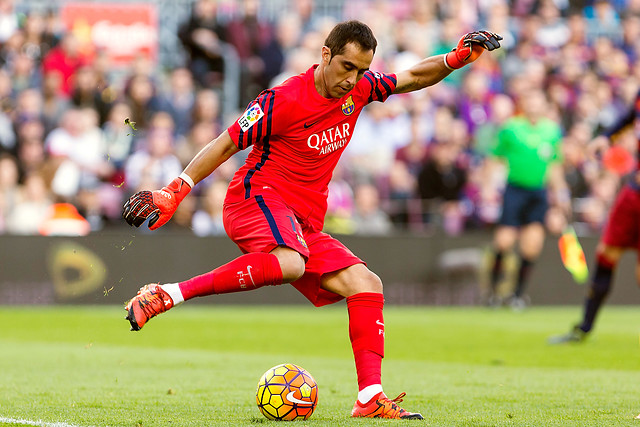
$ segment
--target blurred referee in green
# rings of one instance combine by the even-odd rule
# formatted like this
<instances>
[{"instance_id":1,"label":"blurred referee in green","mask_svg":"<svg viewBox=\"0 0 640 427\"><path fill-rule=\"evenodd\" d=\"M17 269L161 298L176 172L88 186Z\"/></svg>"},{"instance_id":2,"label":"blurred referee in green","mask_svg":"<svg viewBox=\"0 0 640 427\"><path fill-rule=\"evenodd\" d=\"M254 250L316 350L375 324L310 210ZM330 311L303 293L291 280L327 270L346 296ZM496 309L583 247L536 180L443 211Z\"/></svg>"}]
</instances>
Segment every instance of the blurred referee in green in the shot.
<instances>
[{"instance_id":1,"label":"blurred referee in green","mask_svg":"<svg viewBox=\"0 0 640 427\"><path fill-rule=\"evenodd\" d=\"M563 175L561 145L562 133L559 124L549 116L550 107L545 95L541 90L530 89L523 92L518 99L519 114L507 120L499 131L496 144L491 153L494 157L489 159L489 164L495 163L494 158L505 161L507 168L507 182L503 196L501 216L494 234L493 243L494 258L490 276L490 287L487 303L494 306L504 303L508 304L515 310L524 309L529 302L524 293L530 272L543 247L545 236L545 218L550 205L549 197L553 196L556 203L568 214L570 207L570 194ZM519 264L514 292L504 301L496 292L498 284L502 276L504 255L512 249L519 240L518 254Z\"/></svg>"}]
</instances>

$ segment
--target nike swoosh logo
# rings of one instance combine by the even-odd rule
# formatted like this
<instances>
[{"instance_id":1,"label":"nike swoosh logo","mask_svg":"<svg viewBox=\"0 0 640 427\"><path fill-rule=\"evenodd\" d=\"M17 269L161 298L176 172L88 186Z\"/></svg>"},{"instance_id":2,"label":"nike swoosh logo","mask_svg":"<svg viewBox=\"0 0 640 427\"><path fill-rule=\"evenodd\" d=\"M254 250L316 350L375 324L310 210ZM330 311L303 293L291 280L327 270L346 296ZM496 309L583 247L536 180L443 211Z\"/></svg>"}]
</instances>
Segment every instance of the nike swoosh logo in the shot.
<instances>
[{"instance_id":1,"label":"nike swoosh logo","mask_svg":"<svg viewBox=\"0 0 640 427\"><path fill-rule=\"evenodd\" d=\"M313 126L319 122L321 120L318 120L309 124L305 122L304 124L304 128L307 129Z\"/></svg>"},{"instance_id":2,"label":"nike swoosh logo","mask_svg":"<svg viewBox=\"0 0 640 427\"><path fill-rule=\"evenodd\" d=\"M380 320L376 320L376 324L381 325L379 326L384 326L384 322L383 324Z\"/></svg>"},{"instance_id":3,"label":"nike swoosh logo","mask_svg":"<svg viewBox=\"0 0 640 427\"><path fill-rule=\"evenodd\" d=\"M302 405L313 405L314 403L315 402L299 400L293 396L294 392L295 391L291 391L287 394L286 398L288 401Z\"/></svg>"}]
</instances>

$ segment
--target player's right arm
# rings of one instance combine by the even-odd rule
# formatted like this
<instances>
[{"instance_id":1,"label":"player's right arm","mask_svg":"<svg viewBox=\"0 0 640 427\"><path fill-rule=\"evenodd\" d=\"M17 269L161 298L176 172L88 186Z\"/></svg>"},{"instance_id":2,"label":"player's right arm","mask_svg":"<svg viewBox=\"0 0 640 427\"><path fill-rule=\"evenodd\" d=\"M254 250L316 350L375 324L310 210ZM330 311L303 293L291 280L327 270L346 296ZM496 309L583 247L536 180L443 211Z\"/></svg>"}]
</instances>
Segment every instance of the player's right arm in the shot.
<instances>
[{"instance_id":1,"label":"player's right arm","mask_svg":"<svg viewBox=\"0 0 640 427\"><path fill-rule=\"evenodd\" d=\"M205 146L200 151L191 161L180 176L175 179L167 186L155 191L142 190L136 193L125 203L123 215L128 224L137 227L143 224L145 220L149 219L149 229L154 230L168 222L181 202L196 184L204 179L239 150L230 137L226 129L224 132Z\"/></svg>"}]
</instances>

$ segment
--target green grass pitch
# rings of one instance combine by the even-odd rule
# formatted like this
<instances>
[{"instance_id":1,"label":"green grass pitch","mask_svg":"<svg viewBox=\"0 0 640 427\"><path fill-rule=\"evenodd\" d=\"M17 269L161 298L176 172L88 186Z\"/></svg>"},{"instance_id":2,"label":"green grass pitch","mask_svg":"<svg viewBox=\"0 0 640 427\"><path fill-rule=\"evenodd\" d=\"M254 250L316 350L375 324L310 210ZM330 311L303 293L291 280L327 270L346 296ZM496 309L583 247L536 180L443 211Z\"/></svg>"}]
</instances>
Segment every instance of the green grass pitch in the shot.
<instances>
[{"instance_id":1,"label":"green grass pitch","mask_svg":"<svg viewBox=\"0 0 640 427\"><path fill-rule=\"evenodd\" d=\"M269 367L286 362L297 363L312 373L319 385L319 405L311 419L294 425L325 426L396 425L399 421L351 419L349 414L356 396L356 379L348 336L345 304L318 309L308 306L280 307L187 305L152 320L141 332L129 332L121 307L3 307L0 312L0 425L83 426L237 426L274 425L262 417L255 404L256 381ZM546 337L566 331L579 316L580 307L534 307L522 313L473 307L386 307L386 356L383 366L383 383L390 398L407 391L403 407L423 413L426 421L403 421L401 425L458 426L640 426L635 417L640 411L640 323L637 307L604 307L594 334L584 345L547 346Z\"/></svg>"}]
</instances>

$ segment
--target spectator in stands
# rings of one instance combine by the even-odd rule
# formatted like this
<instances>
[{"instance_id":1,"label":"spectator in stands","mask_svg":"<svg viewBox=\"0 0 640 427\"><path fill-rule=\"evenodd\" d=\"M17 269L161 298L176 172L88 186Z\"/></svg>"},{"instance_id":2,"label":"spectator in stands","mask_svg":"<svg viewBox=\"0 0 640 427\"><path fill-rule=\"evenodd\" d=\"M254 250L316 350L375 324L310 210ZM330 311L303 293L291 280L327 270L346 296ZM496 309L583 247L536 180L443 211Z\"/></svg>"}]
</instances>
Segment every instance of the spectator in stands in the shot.
<instances>
[{"instance_id":1,"label":"spectator in stands","mask_svg":"<svg viewBox=\"0 0 640 427\"><path fill-rule=\"evenodd\" d=\"M622 28L619 15L609 0L595 0L592 6L587 6L584 10L584 14L587 19L586 32L588 42L593 43L599 38L605 38L619 43L622 38Z\"/></svg>"},{"instance_id":2,"label":"spectator in stands","mask_svg":"<svg viewBox=\"0 0 640 427\"><path fill-rule=\"evenodd\" d=\"M158 109L169 113L175 124L175 134L178 139L184 138L188 133L192 124L192 114L195 102L195 88L192 74L187 68L179 67L170 72L168 88L160 93L158 101Z\"/></svg>"},{"instance_id":3,"label":"spectator in stands","mask_svg":"<svg viewBox=\"0 0 640 427\"><path fill-rule=\"evenodd\" d=\"M592 183L596 180L597 166L590 158L586 148L592 135L588 126L589 125L578 123L572 127L564 138L562 147L563 157L563 166L564 176L570 191L573 198L583 199L590 196Z\"/></svg>"},{"instance_id":4,"label":"spectator in stands","mask_svg":"<svg viewBox=\"0 0 640 427\"><path fill-rule=\"evenodd\" d=\"M413 111L411 114L410 138L407 144L398 148L395 153L395 159L405 165L407 169L413 176L417 176L420 170L427 159L428 153L427 141L422 138L420 128L423 123L422 117L419 112Z\"/></svg>"},{"instance_id":5,"label":"spectator in stands","mask_svg":"<svg viewBox=\"0 0 640 427\"><path fill-rule=\"evenodd\" d=\"M201 149L218 135L218 127L213 123L203 121L199 121L192 126L189 133L186 138L177 144L175 152L183 165L186 165Z\"/></svg>"},{"instance_id":6,"label":"spectator in stands","mask_svg":"<svg viewBox=\"0 0 640 427\"><path fill-rule=\"evenodd\" d=\"M14 124L8 114L0 110L0 153L8 152L9 153L15 153L17 149L16 144L16 136L14 130Z\"/></svg>"},{"instance_id":7,"label":"spectator in stands","mask_svg":"<svg viewBox=\"0 0 640 427\"><path fill-rule=\"evenodd\" d=\"M45 18L44 14L37 10L32 10L25 14L23 23L21 27L24 35L24 39L22 49L34 60L37 65L41 64L43 58L53 46L57 44L55 36L47 31Z\"/></svg>"},{"instance_id":8,"label":"spectator in stands","mask_svg":"<svg viewBox=\"0 0 640 427\"><path fill-rule=\"evenodd\" d=\"M220 100L219 94L213 90L209 89L201 89L197 90L192 113L191 121L194 125L200 123L205 123L216 127L216 133L219 133L222 126L223 118L221 117Z\"/></svg>"},{"instance_id":9,"label":"spectator in stands","mask_svg":"<svg viewBox=\"0 0 640 427\"><path fill-rule=\"evenodd\" d=\"M46 74L54 73L60 75L61 84L59 94L67 97L71 96L73 85L73 78L76 72L82 67L90 64L90 58L80 51L80 43L76 36L73 32L66 32L61 39L59 44L52 48L43 59L43 73Z\"/></svg>"},{"instance_id":10,"label":"spectator in stands","mask_svg":"<svg viewBox=\"0 0 640 427\"><path fill-rule=\"evenodd\" d=\"M131 110L126 102L117 102L111 108L107 117L107 121L102 125L102 133L106 147L108 159L112 164L116 172L123 173L124 164L133 150L133 146L135 130L125 124L125 119L131 117ZM117 179L117 184L121 184L124 178Z\"/></svg>"},{"instance_id":11,"label":"spectator in stands","mask_svg":"<svg viewBox=\"0 0 640 427\"><path fill-rule=\"evenodd\" d=\"M463 147L451 139L447 140L439 140L431 145L428 159L419 173L418 178L418 187L420 198L431 203L426 205L428 214L435 213L442 218L442 224L446 226L445 230L448 234L455 235L460 233L464 224L464 212L462 206L462 192L467 182L468 170L459 162ZM464 126L463 121L453 121L458 126Z\"/></svg>"},{"instance_id":12,"label":"spectator in stands","mask_svg":"<svg viewBox=\"0 0 640 427\"><path fill-rule=\"evenodd\" d=\"M49 197L49 192L44 179L42 175L35 173L26 177L23 184L20 186L15 205L13 209L9 212L6 218L6 231L11 234L30 235L37 235L42 224L45 220L47 216L52 203Z\"/></svg>"},{"instance_id":13,"label":"spectator in stands","mask_svg":"<svg viewBox=\"0 0 640 427\"><path fill-rule=\"evenodd\" d=\"M421 226L422 220L416 220L422 214L414 212L416 204L412 202L415 197L417 186L417 181L416 176L410 170L407 163L396 159L393 163L388 174L387 193L382 197L389 202L383 205L384 210L386 211L394 225L400 229L416 225Z\"/></svg>"},{"instance_id":14,"label":"spectator in stands","mask_svg":"<svg viewBox=\"0 0 640 427\"><path fill-rule=\"evenodd\" d=\"M274 36L268 44L260 49L259 54L264 66L263 73L263 84L267 85L277 76L281 73L285 66L286 58L296 46L300 38L301 32L301 25L299 17L294 14L284 14L278 18L274 32Z\"/></svg>"},{"instance_id":15,"label":"spectator in stands","mask_svg":"<svg viewBox=\"0 0 640 427\"><path fill-rule=\"evenodd\" d=\"M492 95L487 74L480 68L468 71L463 78L463 81L457 105L458 114L465 123L469 132L474 133L477 127L488 122L490 112L489 112Z\"/></svg>"},{"instance_id":16,"label":"spectator in stands","mask_svg":"<svg viewBox=\"0 0 640 427\"><path fill-rule=\"evenodd\" d=\"M78 69L75 74L72 84L71 101L71 105L77 108L90 108L98 112L99 126L103 125L107 119L113 101L108 87L101 86L95 69L89 64Z\"/></svg>"},{"instance_id":17,"label":"spectator in stands","mask_svg":"<svg viewBox=\"0 0 640 427\"><path fill-rule=\"evenodd\" d=\"M622 32L623 30L622 41L620 47L630 60L632 62L636 62L640 56L638 41L640 38L640 15L630 13L623 18L622 23Z\"/></svg>"},{"instance_id":18,"label":"spectator in stands","mask_svg":"<svg viewBox=\"0 0 640 427\"><path fill-rule=\"evenodd\" d=\"M355 225L355 233L363 235L382 235L389 234L392 229L392 224L388 216L382 209L380 205L380 199L377 187L371 184L365 183L356 186L354 192L355 208L354 210L353 221Z\"/></svg>"},{"instance_id":19,"label":"spectator in stands","mask_svg":"<svg viewBox=\"0 0 640 427\"><path fill-rule=\"evenodd\" d=\"M142 148L134 152L128 159L125 165L125 187L127 191L132 193L148 186L156 186L182 171L183 167L180 161L174 153L174 135L173 122L170 115L165 112L158 112L152 118L151 125L145 135Z\"/></svg>"},{"instance_id":20,"label":"spectator in stands","mask_svg":"<svg viewBox=\"0 0 640 427\"><path fill-rule=\"evenodd\" d=\"M195 211L192 221L192 228L194 233L198 236L221 235L225 235L222 212L224 200L228 183L221 180L214 180L204 191L201 200L201 206Z\"/></svg>"},{"instance_id":21,"label":"spectator in stands","mask_svg":"<svg viewBox=\"0 0 640 427\"><path fill-rule=\"evenodd\" d=\"M425 134L431 131L425 131L425 119L421 109L426 108L421 99L414 104L411 111L410 139L407 144L398 148L395 153L395 160L390 168L388 180L388 204L387 211L394 225L401 228L410 227L422 227L422 203L417 200L418 188L417 179L420 172L428 158L428 146Z\"/></svg>"},{"instance_id":22,"label":"spectator in stands","mask_svg":"<svg viewBox=\"0 0 640 427\"><path fill-rule=\"evenodd\" d=\"M49 133L54 129L58 127L64 114L70 107L70 100L61 94L62 79L60 73L54 72L45 72L43 76L42 93L37 95L41 97L41 102L40 111L45 128L45 134Z\"/></svg>"},{"instance_id":23,"label":"spectator in stands","mask_svg":"<svg viewBox=\"0 0 640 427\"><path fill-rule=\"evenodd\" d=\"M324 230L329 233L344 234L350 234L354 233L356 226L354 218L354 194L351 186L344 175L345 171L343 164L339 162L330 181L328 186L329 190L327 201L327 212L325 217Z\"/></svg>"},{"instance_id":24,"label":"spectator in stands","mask_svg":"<svg viewBox=\"0 0 640 427\"><path fill-rule=\"evenodd\" d=\"M386 177L395 157L395 153L398 148L407 144L411 137L411 117L404 107L401 100L392 99L387 103L371 103L360 117L358 125L354 130L351 141L345 150L345 154L349 160L351 171L358 182L370 182L379 178Z\"/></svg>"},{"instance_id":25,"label":"spectator in stands","mask_svg":"<svg viewBox=\"0 0 640 427\"><path fill-rule=\"evenodd\" d=\"M549 51L557 50L569 41L570 31L565 20L561 17L561 11L555 1L551 0L541 0L537 7L537 14L540 18L539 26L535 34L535 38L536 44Z\"/></svg>"},{"instance_id":26,"label":"spectator in stands","mask_svg":"<svg viewBox=\"0 0 640 427\"><path fill-rule=\"evenodd\" d=\"M478 126L473 134L474 141L472 147L473 152L479 157L483 158L490 154L491 150L497 143L498 134L500 129L506 121L513 116L515 109L513 101L509 96L502 94L498 94L491 99L489 106L489 114L488 119L482 124Z\"/></svg>"},{"instance_id":27,"label":"spectator in stands","mask_svg":"<svg viewBox=\"0 0 640 427\"><path fill-rule=\"evenodd\" d=\"M19 200L19 168L16 158L6 153L0 155L0 233L5 232L7 218L13 209L15 209Z\"/></svg>"},{"instance_id":28,"label":"spectator in stands","mask_svg":"<svg viewBox=\"0 0 640 427\"><path fill-rule=\"evenodd\" d=\"M149 74L142 73L138 73L131 76L124 89L124 99L131 111L131 115L130 120L134 122L137 129L142 132L146 130L149 125L150 117L157 111L159 106L156 85Z\"/></svg>"},{"instance_id":29,"label":"spectator in stands","mask_svg":"<svg viewBox=\"0 0 640 427\"><path fill-rule=\"evenodd\" d=\"M108 162L105 142L102 136L98 123L97 113L90 108L74 109L67 110L62 120L61 126L55 129L46 137L45 144L46 150L57 167L51 184L52 192L71 201L80 189L94 189L100 186L101 182L110 178L114 170L112 165Z\"/></svg>"},{"instance_id":30,"label":"spectator in stands","mask_svg":"<svg viewBox=\"0 0 640 427\"><path fill-rule=\"evenodd\" d=\"M44 146L44 126L41 121L33 119L21 122L16 124L17 128L17 157L19 166L21 181L28 175L44 172L46 160Z\"/></svg>"},{"instance_id":31,"label":"spectator in stands","mask_svg":"<svg viewBox=\"0 0 640 427\"><path fill-rule=\"evenodd\" d=\"M37 88L41 87L42 75L34 59L24 50L20 49L13 57L9 63L5 65L11 76L13 90L18 92L26 89Z\"/></svg>"},{"instance_id":32,"label":"spectator in stands","mask_svg":"<svg viewBox=\"0 0 640 427\"><path fill-rule=\"evenodd\" d=\"M285 58L281 72L272 78L269 85L271 87L280 84L290 77L303 73L314 61L313 51L304 47L298 47L291 50L285 55Z\"/></svg>"},{"instance_id":33,"label":"spectator in stands","mask_svg":"<svg viewBox=\"0 0 640 427\"><path fill-rule=\"evenodd\" d=\"M15 109L13 112L13 120L17 123L30 120L39 120L43 118L43 97L37 89L25 89L17 94Z\"/></svg>"},{"instance_id":34,"label":"spectator in stands","mask_svg":"<svg viewBox=\"0 0 640 427\"><path fill-rule=\"evenodd\" d=\"M314 0L294 0L293 5L296 16L297 15L300 22L300 30L301 34L305 34L310 32L316 30L317 22L317 18L314 12Z\"/></svg>"},{"instance_id":35,"label":"spectator in stands","mask_svg":"<svg viewBox=\"0 0 640 427\"><path fill-rule=\"evenodd\" d=\"M15 7L14 0L0 0L0 44L5 42L19 29L19 19Z\"/></svg>"},{"instance_id":36,"label":"spectator in stands","mask_svg":"<svg viewBox=\"0 0 640 427\"><path fill-rule=\"evenodd\" d=\"M196 0L192 5L192 10L188 20L179 26L178 36L188 55L188 68L191 72L195 81L200 87L217 88L221 86L224 75L224 53L222 45L225 40L224 28L219 23L217 17L217 0Z\"/></svg>"},{"instance_id":37,"label":"spectator in stands","mask_svg":"<svg viewBox=\"0 0 640 427\"><path fill-rule=\"evenodd\" d=\"M260 0L243 0L240 4L241 9L239 15L225 25L225 39L235 48L241 63L240 103L239 108L243 108L267 86L268 82L264 73L264 63L260 56L260 51L269 44L273 36L273 26L258 16Z\"/></svg>"}]
</instances>

